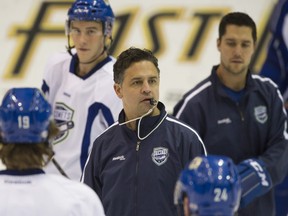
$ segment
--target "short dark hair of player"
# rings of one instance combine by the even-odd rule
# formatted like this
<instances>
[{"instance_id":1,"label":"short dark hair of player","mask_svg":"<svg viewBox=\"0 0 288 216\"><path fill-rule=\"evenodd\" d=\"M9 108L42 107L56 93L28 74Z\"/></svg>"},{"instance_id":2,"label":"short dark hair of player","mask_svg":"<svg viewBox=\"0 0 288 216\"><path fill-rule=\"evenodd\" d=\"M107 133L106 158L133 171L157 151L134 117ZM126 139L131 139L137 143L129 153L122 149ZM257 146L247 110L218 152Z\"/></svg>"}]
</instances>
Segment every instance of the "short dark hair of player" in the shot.
<instances>
[{"instance_id":1,"label":"short dark hair of player","mask_svg":"<svg viewBox=\"0 0 288 216\"><path fill-rule=\"evenodd\" d=\"M117 58L117 60L113 67L114 75L114 82L118 84L122 84L124 77L124 73L126 69L130 67L133 63L135 63L146 60L151 62L154 64L160 74L160 70L158 66L158 60L149 49L141 49L133 47L130 47L130 48L122 52Z\"/></svg>"},{"instance_id":2,"label":"short dark hair of player","mask_svg":"<svg viewBox=\"0 0 288 216\"><path fill-rule=\"evenodd\" d=\"M254 44L256 43L257 39L257 32L256 25L252 18L248 15L246 13L238 12L233 12L229 13L222 18L219 25L219 38L221 41L221 37L225 34L227 25L233 25L250 27L252 30L252 36Z\"/></svg>"}]
</instances>

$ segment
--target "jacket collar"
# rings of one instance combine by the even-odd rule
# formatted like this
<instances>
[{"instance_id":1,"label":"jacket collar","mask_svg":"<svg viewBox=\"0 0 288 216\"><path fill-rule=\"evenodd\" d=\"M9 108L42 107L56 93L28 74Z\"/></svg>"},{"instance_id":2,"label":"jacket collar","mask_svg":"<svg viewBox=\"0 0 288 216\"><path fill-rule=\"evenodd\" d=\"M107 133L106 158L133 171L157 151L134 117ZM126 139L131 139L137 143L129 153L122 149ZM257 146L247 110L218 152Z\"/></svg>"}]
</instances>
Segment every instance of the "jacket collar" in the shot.
<instances>
[{"instance_id":1,"label":"jacket collar","mask_svg":"<svg viewBox=\"0 0 288 216\"><path fill-rule=\"evenodd\" d=\"M140 124L140 134L139 132L140 137L144 137L150 133L154 128L159 126L163 120L167 115L167 113L165 109L165 105L159 101L157 105L157 107L160 111L160 114L155 116L148 115L148 116L143 117L143 118L136 121L137 129L135 130L138 130L138 125L139 121L141 121ZM125 113L123 109L122 110L119 115L119 122L120 124L124 122L125 120ZM128 129L128 127L126 126L124 127Z\"/></svg>"},{"instance_id":2,"label":"jacket collar","mask_svg":"<svg viewBox=\"0 0 288 216\"><path fill-rule=\"evenodd\" d=\"M219 95L227 97L227 95L223 89L223 85L218 77L216 72L219 65L214 65L216 66L213 66L211 75L212 79L211 80L215 85L215 91L218 92ZM245 92L247 93L248 92L253 91L257 89L255 86L250 69L248 69L248 72L246 78Z\"/></svg>"}]
</instances>

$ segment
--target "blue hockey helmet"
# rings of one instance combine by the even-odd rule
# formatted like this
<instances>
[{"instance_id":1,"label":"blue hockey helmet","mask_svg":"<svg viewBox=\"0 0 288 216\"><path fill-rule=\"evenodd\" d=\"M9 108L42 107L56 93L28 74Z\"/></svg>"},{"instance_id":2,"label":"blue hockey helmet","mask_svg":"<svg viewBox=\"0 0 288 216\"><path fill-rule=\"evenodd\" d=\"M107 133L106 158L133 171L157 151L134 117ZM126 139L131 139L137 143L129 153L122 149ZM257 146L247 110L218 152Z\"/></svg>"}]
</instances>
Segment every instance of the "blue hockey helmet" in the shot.
<instances>
[{"instance_id":1,"label":"blue hockey helmet","mask_svg":"<svg viewBox=\"0 0 288 216\"><path fill-rule=\"evenodd\" d=\"M68 11L68 26L67 26L69 29L70 22L74 20L83 21L100 21L103 23L104 31L104 35L112 35L112 29L115 18L113 11L108 0L76 0Z\"/></svg>"},{"instance_id":2,"label":"blue hockey helmet","mask_svg":"<svg viewBox=\"0 0 288 216\"><path fill-rule=\"evenodd\" d=\"M50 104L45 100L44 96L39 89L35 88L13 88L8 90L3 99L0 108L0 129L2 142L7 144L11 143L28 144L38 143L47 141L48 135L49 124L52 117L52 110Z\"/></svg>"},{"instance_id":3,"label":"blue hockey helmet","mask_svg":"<svg viewBox=\"0 0 288 216\"><path fill-rule=\"evenodd\" d=\"M199 216L213 215L232 216L237 210L239 206L241 197L241 191L240 178L236 167L230 158L223 156L210 155L206 156L197 157L188 164L187 168L182 171L176 186L180 192L178 190L178 195L184 192L188 196L189 202L189 207L191 214L201 215Z\"/></svg>"}]
</instances>

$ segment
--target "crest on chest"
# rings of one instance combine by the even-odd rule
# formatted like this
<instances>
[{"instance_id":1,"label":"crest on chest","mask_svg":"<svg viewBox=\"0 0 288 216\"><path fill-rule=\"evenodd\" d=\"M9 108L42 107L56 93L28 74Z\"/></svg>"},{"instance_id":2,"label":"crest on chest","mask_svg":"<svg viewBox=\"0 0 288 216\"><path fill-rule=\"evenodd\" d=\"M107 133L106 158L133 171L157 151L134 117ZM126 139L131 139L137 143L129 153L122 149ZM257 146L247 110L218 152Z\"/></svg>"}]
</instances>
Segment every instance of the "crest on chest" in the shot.
<instances>
[{"instance_id":1,"label":"crest on chest","mask_svg":"<svg viewBox=\"0 0 288 216\"><path fill-rule=\"evenodd\" d=\"M255 118L259 123L264 124L267 120L268 119L267 108L266 106L258 106L254 108L254 114Z\"/></svg>"},{"instance_id":2,"label":"crest on chest","mask_svg":"<svg viewBox=\"0 0 288 216\"><path fill-rule=\"evenodd\" d=\"M153 151L151 155L152 159L152 160L155 164L159 166L164 164L167 160L169 156L169 153L167 148L161 147L156 147L158 148L153 148Z\"/></svg>"}]
</instances>

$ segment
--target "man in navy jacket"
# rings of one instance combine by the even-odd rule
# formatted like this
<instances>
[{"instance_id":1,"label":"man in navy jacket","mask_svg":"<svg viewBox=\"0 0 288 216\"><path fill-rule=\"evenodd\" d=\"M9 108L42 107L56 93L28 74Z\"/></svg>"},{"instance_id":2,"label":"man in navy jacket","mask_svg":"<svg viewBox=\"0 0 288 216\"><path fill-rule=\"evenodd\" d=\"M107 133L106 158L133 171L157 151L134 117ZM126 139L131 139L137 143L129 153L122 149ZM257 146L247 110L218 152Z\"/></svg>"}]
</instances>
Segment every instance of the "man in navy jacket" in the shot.
<instances>
[{"instance_id":1,"label":"man in navy jacket","mask_svg":"<svg viewBox=\"0 0 288 216\"><path fill-rule=\"evenodd\" d=\"M119 116L119 120L111 126L95 140L91 153L85 166L82 181L94 189L101 199L107 216L114 216L118 215L125 216L175 216L177 211L173 201L174 188L180 172L190 160L197 156L206 154L206 150L199 136L191 127L168 115L163 104L159 100L159 93L160 71L158 67L158 61L149 50L143 50L131 47L120 54L114 66L114 89L118 97L122 99L124 107Z\"/></svg>"},{"instance_id":2,"label":"man in navy jacket","mask_svg":"<svg viewBox=\"0 0 288 216\"><path fill-rule=\"evenodd\" d=\"M287 124L287 115L285 111L281 94L277 87L270 79L251 74L248 68L254 51L257 38L255 23L246 13L234 12L223 17L219 26L219 37L217 41L217 47L220 53L220 64L213 67L210 76L198 84L184 96L174 108L174 115L178 118L191 125L199 134L204 142L209 154L220 154L230 157L238 166L239 172L242 178L242 195L239 212L239 216L270 216L275 215L275 206L272 186L281 182L287 172L288 143Z\"/></svg>"}]
</instances>

